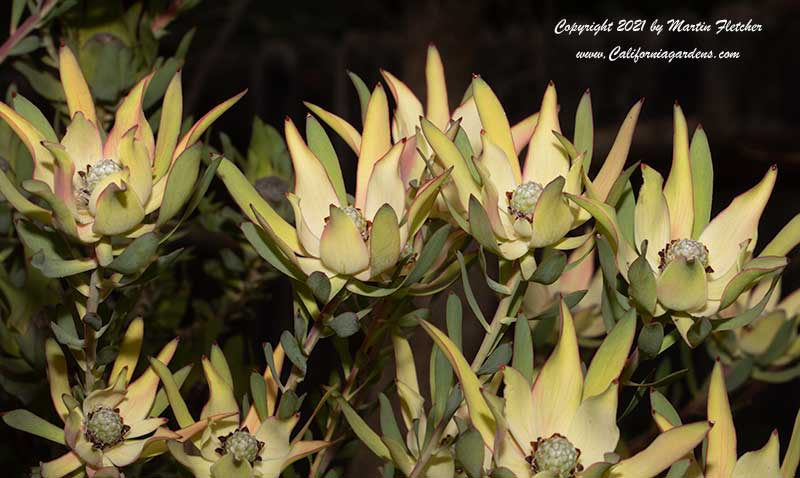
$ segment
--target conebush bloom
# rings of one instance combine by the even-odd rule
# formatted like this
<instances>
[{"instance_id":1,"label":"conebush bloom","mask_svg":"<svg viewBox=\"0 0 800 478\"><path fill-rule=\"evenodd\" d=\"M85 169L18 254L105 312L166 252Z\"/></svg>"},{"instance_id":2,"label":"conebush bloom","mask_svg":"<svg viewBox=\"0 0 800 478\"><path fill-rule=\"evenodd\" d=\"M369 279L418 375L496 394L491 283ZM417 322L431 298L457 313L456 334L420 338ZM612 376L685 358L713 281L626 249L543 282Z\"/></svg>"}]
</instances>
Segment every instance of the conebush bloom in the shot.
<instances>
[{"instance_id":1,"label":"conebush bloom","mask_svg":"<svg viewBox=\"0 0 800 478\"><path fill-rule=\"evenodd\" d=\"M297 279L319 271L343 284L348 277L364 281L380 281L384 274L389 275L411 247L415 236L425 224L439 189L449 174L445 172L414 189L403 183L400 172L400 159L412 146L405 140L391 143L388 99L382 86L378 85L371 94L366 112L363 134L359 135L356 192L352 199L346 194L338 159L322 126L312 117L308 117L305 141L294 124L288 117L285 122L286 141L295 171L294 189L287 195L294 211L294 227L281 218L267 202L263 200L241 172L229 161L223 160L217 172L246 216L266 233L278 256L285 263L281 267Z\"/></svg>"},{"instance_id":2,"label":"conebush bloom","mask_svg":"<svg viewBox=\"0 0 800 478\"><path fill-rule=\"evenodd\" d=\"M119 469L134 463L142 457L162 453L165 449L157 444L167 438L180 439L198 431L198 427L173 432L163 427L168 419L159 417L163 407L155 404L160 377L150 367L134 381L133 373L138 361L143 338L143 319L137 318L130 324L122 341L120 351L108 377L108 386L102 389L99 381L93 389L84 391L85 396L76 395L69 383L66 359L56 340L48 339L45 346L50 394L55 411L64 424L62 429L25 410L15 410L3 414L3 420L10 426L69 447L67 453L53 460L41 463L39 472L43 478L61 478L83 468L88 476L121 477ZM178 339L173 339L159 353L156 358L163 363L169 363L177 349Z\"/></svg>"},{"instance_id":3,"label":"conebush bloom","mask_svg":"<svg viewBox=\"0 0 800 478\"><path fill-rule=\"evenodd\" d=\"M13 108L0 102L0 116L22 140L33 158L33 177L22 181L22 189L35 197L35 203L20 191L4 173L0 171L0 191L19 212L37 223L57 229L74 242L90 245L109 242L111 237L124 243L153 231L174 217L188 200L198 174L200 161L200 146L196 144L209 126L242 97L243 92L218 105L180 136L182 120L181 72L174 74L165 93L157 136L153 132L141 106L152 74L139 81L117 107L113 126L106 132L97 115L90 91L74 55L68 46L62 45L59 52L59 71L68 109L70 122L63 137L59 140L52 126L32 103L18 96ZM114 249L100 248L96 261L90 258L79 263L77 272L108 263L125 249L115 244ZM58 253L27 241L32 253L45 252L45 258L57 263ZM76 270L62 271L67 276Z\"/></svg>"},{"instance_id":4,"label":"conebush bloom","mask_svg":"<svg viewBox=\"0 0 800 478\"><path fill-rule=\"evenodd\" d=\"M291 440L291 434L299 419L298 413L285 417L273 415L277 404L278 387L268 368L262 376L263 395L254 395L254 402L245 415L234 395L230 368L221 350L215 345L210 358L204 356L202 360L203 372L209 388L209 397L200 414L200 420L196 422L190 414L171 373L165 364L153 359L152 364L168 389L169 403L179 423L186 428L202 423L208 424L203 433L196 435L189 440L170 440L167 445L171 455L197 478L278 478L283 470L293 462L327 447L329 442L304 440L299 436ZM283 363L283 349L279 348L274 351L273 359L279 374Z\"/></svg>"},{"instance_id":5,"label":"conebush bloom","mask_svg":"<svg viewBox=\"0 0 800 478\"><path fill-rule=\"evenodd\" d=\"M546 476L564 478L588 476L609 476L619 478L652 478L681 458L703 440L710 428L710 423L700 422L676 428L659 436L645 449L630 457L621 460L613 454L619 438L619 431L616 424L619 378L631 347L635 331L635 316L630 314L616 325L603 342L584 376L579 358L577 338L572 317L563 301L560 305L561 335L555 349L534 379L511 367L503 368L504 403L484 395L480 389L480 382L452 341L436 328L424 323L425 329L446 353L458 375L469 410L469 418L480 433L497 466L508 469L518 477Z\"/></svg>"},{"instance_id":6,"label":"conebush bloom","mask_svg":"<svg viewBox=\"0 0 800 478\"><path fill-rule=\"evenodd\" d=\"M566 194L584 194L584 183L588 183L593 194L605 199L621 171L626 159L641 104L637 103L630 111L604 164L593 182L586 177L591 137L581 136L577 146L586 150L579 152L561 133L559 123L556 90L551 82L546 89L530 140L524 166L520 166L517 156L518 152L513 133L503 107L487 83L477 75L473 80L471 90L482 128L480 135L481 146L479 154L459 148L446 132L429 122L423 120L422 129L438 160L453 170L452 177L458 193L448 199L453 216L466 215L459 223L482 245L508 261L525 257L531 262L533 249L548 247L573 250L591 236L566 237L570 231L587 220L588 215L569 203ZM580 121L591 128L590 107L583 107Z\"/></svg>"},{"instance_id":7,"label":"conebush bloom","mask_svg":"<svg viewBox=\"0 0 800 478\"><path fill-rule=\"evenodd\" d=\"M674 109L674 133L672 166L666 182L652 167L641 165L643 183L632 209L618 212L606 204L588 197L573 197L574 201L591 213L616 254L617 264L622 275L629 280L632 268L637 267L637 277L652 277L655 287L639 295L639 306L648 313L657 316L669 311L684 339L694 321L692 317L709 317L734 304L740 294L762 278L776 274L786 266L787 259L777 251L784 249L785 243L795 241L788 233L777 238L754 258L759 221L776 182L777 170L773 165L758 184L736 198L722 211L711 220L711 210L713 169L707 138L701 127L696 130L690 146L685 117L677 104Z\"/></svg>"}]
</instances>

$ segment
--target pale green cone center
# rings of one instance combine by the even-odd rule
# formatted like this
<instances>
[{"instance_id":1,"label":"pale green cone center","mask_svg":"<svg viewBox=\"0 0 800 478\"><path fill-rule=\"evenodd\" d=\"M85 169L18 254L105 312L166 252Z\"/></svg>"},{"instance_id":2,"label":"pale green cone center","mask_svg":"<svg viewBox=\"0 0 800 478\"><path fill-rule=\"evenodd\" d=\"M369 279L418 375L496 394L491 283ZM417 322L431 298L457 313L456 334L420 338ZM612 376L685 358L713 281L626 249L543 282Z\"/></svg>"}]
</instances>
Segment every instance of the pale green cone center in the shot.
<instances>
[{"instance_id":1,"label":"pale green cone center","mask_svg":"<svg viewBox=\"0 0 800 478\"><path fill-rule=\"evenodd\" d=\"M351 220L354 224L364 240L367 240L369 236L368 225L367 221L361 213L356 207L348 206L341 209Z\"/></svg>"},{"instance_id":2,"label":"pale green cone center","mask_svg":"<svg viewBox=\"0 0 800 478\"><path fill-rule=\"evenodd\" d=\"M691 262L698 261L709 273L709 252L707 247L702 243L698 241L690 239L671 240L659 254L660 260L659 269L663 271L670 263L679 258L681 258L687 262Z\"/></svg>"},{"instance_id":3,"label":"pale green cone center","mask_svg":"<svg viewBox=\"0 0 800 478\"><path fill-rule=\"evenodd\" d=\"M122 166L116 162L110 159L104 159L93 165L87 165L86 171L78 171L81 183L78 192L79 197L84 203L88 203L89 199L97 185L104 179L110 175L122 171Z\"/></svg>"},{"instance_id":4,"label":"pale green cone center","mask_svg":"<svg viewBox=\"0 0 800 478\"><path fill-rule=\"evenodd\" d=\"M129 428L124 422L117 410L102 406L100 406L88 414L85 424L85 432L87 440L93 443L95 449L103 449L114 445L122 441Z\"/></svg>"},{"instance_id":5,"label":"pale green cone center","mask_svg":"<svg viewBox=\"0 0 800 478\"><path fill-rule=\"evenodd\" d=\"M252 463L260 460L259 454L265 443L259 441L252 435L248 432L244 430L240 430L230 434L225 437L219 437L223 447L217 451L223 454L230 454L236 462L246 461Z\"/></svg>"},{"instance_id":6,"label":"pale green cone center","mask_svg":"<svg viewBox=\"0 0 800 478\"><path fill-rule=\"evenodd\" d=\"M509 201L509 212L516 217L531 219L536 205L542 193L543 189L542 184L532 181L518 185L512 192L506 194Z\"/></svg>"},{"instance_id":7,"label":"pale green cone center","mask_svg":"<svg viewBox=\"0 0 800 478\"><path fill-rule=\"evenodd\" d=\"M573 478L577 472L583 470L579 462L580 452L567 438L559 434L555 434L545 440L541 438L532 444L533 452L529 459L534 472L538 473L543 472L551 472L558 478Z\"/></svg>"}]
</instances>

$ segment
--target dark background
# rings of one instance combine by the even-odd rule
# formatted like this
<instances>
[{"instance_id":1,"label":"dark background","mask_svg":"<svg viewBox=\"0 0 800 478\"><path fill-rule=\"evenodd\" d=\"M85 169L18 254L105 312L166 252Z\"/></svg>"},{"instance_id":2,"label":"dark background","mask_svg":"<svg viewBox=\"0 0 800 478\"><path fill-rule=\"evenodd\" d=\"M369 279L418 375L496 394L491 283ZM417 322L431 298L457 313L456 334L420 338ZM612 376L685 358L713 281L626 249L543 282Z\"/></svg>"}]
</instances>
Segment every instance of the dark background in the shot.
<instances>
[{"instance_id":1,"label":"dark background","mask_svg":"<svg viewBox=\"0 0 800 478\"><path fill-rule=\"evenodd\" d=\"M188 28L198 27L184 70L186 112L198 114L245 87L250 90L244 101L223 116L214 129L227 132L240 149L246 149L254 114L279 128L286 114L299 123L306 114L302 101L307 99L345 117L359 128L357 99L345 71L354 70L371 86L380 80L379 68L388 69L424 98L424 70L426 46L431 42L438 46L445 64L451 108L455 107L474 72L482 75L500 97L513 123L537 110L547 82L552 79L558 88L562 129L571 138L575 108L584 89L591 88L596 132L595 157L604 158L625 114L640 97L646 98L628 163L643 160L667 175L671 156L672 104L678 100L688 118L691 131L701 120L710 140L716 175L714 213L761 178L771 163L779 166L778 182L761 224L763 238L774 235L799 210L797 185L800 175L800 98L796 92L800 70L800 1L676 2L647 5L632 1L579 2L546 0L466 2L457 0L400 2L381 0L344 2L312 1L207 0L175 22L163 47L169 52ZM740 454L764 445L772 428L777 427L785 450L800 400L800 383L750 388L731 398L747 406L733 411L739 431ZM765 27L762 33L662 33L659 37L648 32L571 36L553 34L553 27L561 17L575 23L625 19L681 18L712 23L719 18L756 21ZM674 50L708 49L741 51L739 60L618 61L575 60L576 50L611 50L615 45ZM289 310L286 285L279 285L270 303L262 304L261 320L272 322L255 341L276 341L280 330L290 327L289 316L275 314L274 310ZM337 143L346 179L354 179L354 156L341 142ZM310 368L336 358L325 346L315 352ZM644 416L622 420L623 432L640 428ZM797 286L800 275L790 263L786 282L789 289ZM363 461L353 460L350 476L364 476ZM699 379L704 378L711 361L700 363ZM7 428L2 429L0 439L12 447ZM15 466L32 462L23 451ZM684 420L703 418L702 407Z\"/></svg>"}]
</instances>

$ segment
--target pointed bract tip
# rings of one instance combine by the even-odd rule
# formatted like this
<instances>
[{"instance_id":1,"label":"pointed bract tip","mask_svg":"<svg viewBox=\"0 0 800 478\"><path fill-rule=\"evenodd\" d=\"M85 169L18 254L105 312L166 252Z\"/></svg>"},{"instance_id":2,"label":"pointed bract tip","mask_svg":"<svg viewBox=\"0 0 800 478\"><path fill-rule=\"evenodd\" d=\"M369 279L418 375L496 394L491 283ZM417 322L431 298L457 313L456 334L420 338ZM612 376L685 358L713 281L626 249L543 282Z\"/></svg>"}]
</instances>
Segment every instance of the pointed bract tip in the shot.
<instances>
[{"instance_id":1,"label":"pointed bract tip","mask_svg":"<svg viewBox=\"0 0 800 478\"><path fill-rule=\"evenodd\" d=\"M208 361L208 356L206 354L202 354L201 357L201 361Z\"/></svg>"},{"instance_id":2,"label":"pointed bract tip","mask_svg":"<svg viewBox=\"0 0 800 478\"><path fill-rule=\"evenodd\" d=\"M59 39L59 44L60 48L63 48L67 45L66 44L65 40L61 39L60 41Z\"/></svg>"},{"instance_id":3,"label":"pointed bract tip","mask_svg":"<svg viewBox=\"0 0 800 478\"><path fill-rule=\"evenodd\" d=\"M180 67L176 69L176 74L180 74L182 71L182 67Z\"/></svg>"},{"instance_id":4,"label":"pointed bract tip","mask_svg":"<svg viewBox=\"0 0 800 478\"><path fill-rule=\"evenodd\" d=\"M472 78L475 79L479 79L480 77L480 75L476 73L472 73Z\"/></svg>"},{"instance_id":5,"label":"pointed bract tip","mask_svg":"<svg viewBox=\"0 0 800 478\"><path fill-rule=\"evenodd\" d=\"M590 88L587 88L584 93L586 95L590 95L591 93Z\"/></svg>"},{"instance_id":6,"label":"pointed bract tip","mask_svg":"<svg viewBox=\"0 0 800 478\"><path fill-rule=\"evenodd\" d=\"M777 436L778 436L778 432L779 433L777 428L774 428L771 433L772 435Z\"/></svg>"},{"instance_id":7,"label":"pointed bract tip","mask_svg":"<svg viewBox=\"0 0 800 478\"><path fill-rule=\"evenodd\" d=\"M722 357L719 356L715 357L715 361L716 363L720 363L721 362L721 358Z\"/></svg>"},{"instance_id":8,"label":"pointed bract tip","mask_svg":"<svg viewBox=\"0 0 800 478\"><path fill-rule=\"evenodd\" d=\"M16 98L17 97L17 93L18 92L15 91L11 92L11 96L12 98Z\"/></svg>"},{"instance_id":9,"label":"pointed bract tip","mask_svg":"<svg viewBox=\"0 0 800 478\"><path fill-rule=\"evenodd\" d=\"M674 102L674 107L676 108L680 108L680 105L677 99Z\"/></svg>"},{"instance_id":10,"label":"pointed bract tip","mask_svg":"<svg viewBox=\"0 0 800 478\"><path fill-rule=\"evenodd\" d=\"M643 104L645 100L645 97L641 97L638 101L639 104Z\"/></svg>"},{"instance_id":11,"label":"pointed bract tip","mask_svg":"<svg viewBox=\"0 0 800 478\"><path fill-rule=\"evenodd\" d=\"M435 43L432 41L431 40L428 44L428 49L436 49Z\"/></svg>"},{"instance_id":12,"label":"pointed bract tip","mask_svg":"<svg viewBox=\"0 0 800 478\"><path fill-rule=\"evenodd\" d=\"M553 80L550 80L548 83L548 87L554 87L555 85Z\"/></svg>"},{"instance_id":13,"label":"pointed bract tip","mask_svg":"<svg viewBox=\"0 0 800 478\"><path fill-rule=\"evenodd\" d=\"M773 171L777 171L778 169L778 165L775 163L770 166L770 170Z\"/></svg>"},{"instance_id":14,"label":"pointed bract tip","mask_svg":"<svg viewBox=\"0 0 800 478\"><path fill-rule=\"evenodd\" d=\"M306 115L307 120L308 119L313 117L312 116L310 112L309 111Z\"/></svg>"},{"instance_id":15,"label":"pointed bract tip","mask_svg":"<svg viewBox=\"0 0 800 478\"><path fill-rule=\"evenodd\" d=\"M701 123L699 123L696 128L696 131L704 131L704 129Z\"/></svg>"}]
</instances>

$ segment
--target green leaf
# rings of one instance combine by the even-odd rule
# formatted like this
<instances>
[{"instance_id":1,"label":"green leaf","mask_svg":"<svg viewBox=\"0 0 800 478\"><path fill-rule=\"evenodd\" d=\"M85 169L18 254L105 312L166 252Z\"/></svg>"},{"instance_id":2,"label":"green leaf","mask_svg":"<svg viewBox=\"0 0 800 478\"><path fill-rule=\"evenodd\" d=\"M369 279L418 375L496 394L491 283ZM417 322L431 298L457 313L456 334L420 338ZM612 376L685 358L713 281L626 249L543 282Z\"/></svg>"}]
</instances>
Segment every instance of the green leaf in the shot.
<instances>
[{"instance_id":1,"label":"green leaf","mask_svg":"<svg viewBox=\"0 0 800 478\"><path fill-rule=\"evenodd\" d=\"M657 302L656 283L655 276L645 256L648 244L644 241L641 254L631 265L628 272L629 289L629 293L634 302L638 310L646 312L648 316L652 316L655 310Z\"/></svg>"},{"instance_id":2,"label":"green leaf","mask_svg":"<svg viewBox=\"0 0 800 478\"><path fill-rule=\"evenodd\" d=\"M475 297L470 284L468 273L464 258L461 251L456 251L456 255L461 271L462 282L465 295L469 306L476 318L482 326L487 333L490 327L485 318Z\"/></svg>"},{"instance_id":3,"label":"green leaf","mask_svg":"<svg viewBox=\"0 0 800 478\"><path fill-rule=\"evenodd\" d=\"M290 418L293 415L299 410L306 395L304 394L298 398L297 394L292 390L288 389L283 392L280 403L278 413L278 417L283 420Z\"/></svg>"},{"instance_id":4,"label":"green leaf","mask_svg":"<svg viewBox=\"0 0 800 478\"><path fill-rule=\"evenodd\" d=\"M492 352L477 372L478 375L486 375L495 373L503 366L507 365L512 357L512 346L508 343L502 343Z\"/></svg>"},{"instance_id":5,"label":"green leaf","mask_svg":"<svg viewBox=\"0 0 800 478\"><path fill-rule=\"evenodd\" d=\"M17 409L2 414L3 421L9 426L18 430L38 436L62 445L66 445L64 430L59 428L34 414L24 409Z\"/></svg>"},{"instance_id":6,"label":"green leaf","mask_svg":"<svg viewBox=\"0 0 800 478\"><path fill-rule=\"evenodd\" d=\"M703 128L699 124L692 137L689 153L693 188L694 222L692 230L692 238L698 238L708 224L710 219L713 195L713 166L708 139Z\"/></svg>"},{"instance_id":7,"label":"green leaf","mask_svg":"<svg viewBox=\"0 0 800 478\"><path fill-rule=\"evenodd\" d=\"M635 170L639 168L639 162L638 161L623 171L614 183L605 202L610 205L616 206L622 197L629 184L629 180Z\"/></svg>"},{"instance_id":8,"label":"green leaf","mask_svg":"<svg viewBox=\"0 0 800 478\"><path fill-rule=\"evenodd\" d=\"M179 220L166 236L162 238L161 243L165 242L170 236L176 232L179 228L194 211L203 199L215 176L217 169L221 163L223 158L222 156L215 156L207 166L201 179L197 183L191 199L185 208L183 214Z\"/></svg>"},{"instance_id":9,"label":"green leaf","mask_svg":"<svg viewBox=\"0 0 800 478\"><path fill-rule=\"evenodd\" d=\"M379 398L379 407L381 431L384 436L389 437L399 442L403 441L402 435L398 426L391 403L384 393L380 393Z\"/></svg>"},{"instance_id":10,"label":"green leaf","mask_svg":"<svg viewBox=\"0 0 800 478\"><path fill-rule=\"evenodd\" d=\"M549 248L544 250L542 260L533 273L529 280L540 284L549 285L555 282L561 275L567 263L567 257L564 252L554 249Z\"/></svg>"},{"instance_id":11,"label":"green leaf","mask_svg":"<svg viewBox=\"0 0 800 478\"><path fill-rule=\"evenodd\" d=\"M17 61L12 64L13 68L23 75L28 81L34 90L46 99L52 102L61 103L66 102L63 88L60 82L54 76L39 69L33 67L21 61Z\"/></svg>"},{"instance_id":12,"label":"green leaf","mask_svg":"<svg viewBox=\"0 0 800 478\"><path fill-rule=\"evenodd\" d=\"M413 268L402 284L409 286L416 283L426 274L433 264L438 258L441 253L448 238L451 229L450 225L445 224L432 233L427 240Z\"/></svg>"},{"instance_id":13,"label":"green leaf","mask_svg":"<svg viewBox=\"0 0 800 478\"><path fill-rule=\"evenodd\" d=\"M322 126L313 116L309 114L306 119L306 133L308 145L311 150L323 166L333 186L337 196L342 204L348 204L347 195L340 165L338 157L332 144L327 134Z\"/></svg>"},{"instance_id":14,"label":"green leaf","mask_svg":"<svg viewBox=\"0 0 800 478\"><path fill-rule=\"evenodd\" d=\"M367 108L371 94L369 89L362 79L356 74L350 71L347 72L347 73L356 90L359 99L362 123L365 120Z\"/></svg>"},{"instance_id":15,"label":"green leaf","mask_svg":"<svg viewBox=\"0 0 800 478\"><path fill-rule=\"evenodd\" d=\"M687 339L691 347L695 347L702 343L712 330L712 325L710 320L706 317L702 317L696 318L694 322L687 332Z\"/></svg>"},{"instance_id":16,"label":"green leaf","mask_svg":"<svg viewBox=\"0 0 800 478\"><path fill-rule=\"evenodd\" d=\"M583 393L584 400L590 397L602 394L614 380L618 379L621 374L633 342L636 328L636 313L632 310L624 315L613 327L597 351L587 371Z\"/></svg>"},{"instance_id":17,"label":"green leaf","mask_svg":"<svg viewBox=\"0 0 800 478\"><path fill-rule=\"evenodd\" d=\"M123 274L134 274L141 271L151 262L159 244L159 238L152 232L143 235L137 238L126 247L123 252L110 263L107 268Z\"/></svg>"},{"instance_id":18,"label":"green leaf","mask_svg":"<svg viewBox=\"0 0 800 478\"><path fill-rule=\"evenodd\" d=\"M323 273L319 271L315 271L307 278L306 283L319 302L325 304L330 300L331 285L327 276Z\"/></svg>"},{"instance_id":19,"label":"green leaf","mask_svg":"<svg viewBox=\"0 0 800 478\"><path fill-rule=\"evenodd\" d=\"M452 292L448 294L446 306L446 323L448 336L460 352L462 349L462 328L463 318L462 305L459 296Z\"/></svg>"},{"instance_id":20,"label":"green leaf","mask_svg":"<svg viewBox=\"0 0 800 478\"><path fill-rule=\"evenodd\" d=\"M59 143L59 140L50 123L40 110L30 101L20 94L16 94L12 100L14 110L27 120L44 136L46 140L55 143Z\"/></svg>"},{"instance_id":21,"label":"green leaf","mask_svg":"<svg viewBox=\"0 0 800 478\"><path fill-rule=\"evenodd\" d=\"M158 212L157 226L161 226L174 217L187 202L198 178L201 155L203 144L197 143L184 151L175 161L168 175L163 199Z\"/></svg>"},{"instance_id":22,"label":"green leaf","mask_svg":"<svg viewBox=\"0 0 800 478\"><path fill-rule=\"evenodd\" d=\"M77 332L74 330L74 326L70 328L63 327L56 322L51 322L50 325L56 340L60 343L74 350L82 350L85 342L77 336ZM71 317L67 318L71 321Z\"/></svg>"},{"instance_id":23,"label":"green leaf","mask_svg":"<svg viewBox=\"0 0 800 478\"><path fill-rule=\"evenodd\" d=\"M263 343L263 349L266 360L270 371L273 378L277 383L279 387L283 392L285 386L281 383L280 374L277 373L277 369L274 360L274 351L272 345L268 342Z\"/></svg>"},{"instance_id":24,"label":"green leaf","mask_svg":"<svg viewBox=\"0 0 800 478\"><path fill-rule=\"evenodd\" d=\"M63 252L63 243L57 235L39 228L31 222L21 219L16 221L16 229L20 239L30 253L30 263L46 277L51 278L59 278L71 276L92 270L97 267L97 262L93 259L66 259Z\"/></svg>"},{"instance_id":25,"label":"green leaf","mask_svg":"<svg viewBox=\"0 0 800 478\"><path fill-rule=\"evenodd\" d=\"M672 405L663 394L652 388L650 393L651 405L651 409L666 419L671 425L676 426L682 425L682 422L678 413Z\"/></svg>"},{"instance_id":26,"label":"green leaf","mask_svg":"<svg viewBox=\"0 0 800 478\"><path fill-rule=\"evenodd\" d=\"M496 254L498 253L497 243L486 212L478 199L474 196L470 196L469 201L469 225L471 235L484 247Z\"/></svg>"},{"instance_id":27,"label":"green leaf","mask_svg":"<svg viewBox=\"0 0 800 478\"><path fill-rule=\"evenodd\" d=\"M344 338L351 336L358 332L360 329L359 324L358 315L352 312L345 312L331 319L326 325L333 329L337 336Z\"/></svg>"},{"instance_id":28,"label":"green leaf","mask_svg":"<svg viewBox=\"0 0 800 478\"><path fill-rule=\"evenodd\" d=\"M25 9L26 4L26 0L13 0L11 12L10 22L11 30L12 32L16 31L20 21Z\"/></svg>"},{"instance_id":29,"label":"green leaf","mask_svg":"<svg viewBox=\"0 0 800 478\"><path fill-rule=\"evenodd\" d=\"M168 397L165 390L162 385L157 394L149 415L151 418L160 417L169 405ZM180 389L183 385L192 369L192 364L183 367L173 374L173 379L177 388Z\"/></svg>"},{"instance_id":30,"label":"green leaf","mask_svg":"<svg viewBox=\"0 0 800 478\"><path fill-rule=\"evenodd\" d=\"M339 404L346 420L357 437L378 457L386 461L391 461L391 457L389 450L381 439L345 400L339 398L337 401Z\"/></svg>"},{"instance_id":31,"label":"green leaf","mask_svg":"<svg viewBox=\"0 0 800 478\"><path fill-rule=\"evenodd\" d=\"M213 367L227 385L234 391L234 386L233 379L230 367L224 353L216 342L212 344L210 354L210 360Z\"/></svg>"},{"instance_id":32,"label":"green leaf","mask_svg":"<svg viewBox=\"0 0 800 478\"><path fill-rule=\"evenodd\" d=\"M281 335L280 341L287 356L292 363L293 363L304 375L307 369L307 358L301 349L295 337L288 331L284 331Z\"/></svg>"},{"instance_id":33,"label":"green leaf","mask_svg":"<svg viewBox=\"0 0 800 478\"><path fill-rule=\"evenodd\" d=\"M305 275L296 264L286 257L282 250L268 237L267 232L250 222L245 222L240 227L246 239L260 256L284 275L293 279L300 281Z\"/></svg>"},{"instance_id":34,"label":"green leaf","mask_svg":"<svg viewBox=\"0 0 800 478\"><path fill-rule=\"evenodd\" d=\"M664 339L664 328L662 324L654 321L643 326L640 332L638 342L638 349L642 354L644 359L651 359L658 355L659 352Z\"/></svg>"},{"instance_id":35,"label":"green leaf","mask_svg":"<svg viewBox=\"0 0 800 478\"><path fill-rule=\"evenodd\" d=\"M776 333L772 341L766 350L760 355L755 358L756 363L763 366L767 366L782 356L797 338L793 333L797 326L794 320L786 320L780 327Z\"/></svg>"},{"instance_id":36,"label":"green leaf","mask_svg":"<svg viewBox=\"0 0 800 478\"><path fill-rule=\"evenodd\" d=\"M251 395L253 399L253 404L260 420L262 421L266 420L269 415L268 410L266 397L267 391L267 386L264 378L259 372L251 372L250 377L250 385Z\"/></svg>"},{"instance_id":37,"label":"green leaf","mask_svg":"<svg viewBox=\"0 0 800 478\"><path fill-rule=\"evenodd\" d=\"M529 384L533 384L534 360L534 352L531 332L529 322L524 315L518 316L515 324L513 348L513 356L512 367L528 380Z\"/></svg>"},{"instance_id":38,"label":"green leaf","mask_svg":"<svg viewBox=\"0 0 800 478\"><path fill-rule=\"evenodd\" d=\"M456 442L455 447L455 451L456 459L460 466L465 472L469 478L481 478L483 470L484 446L480 434L473 428L471 428L461 435Z\"/></svg>"},{"instance_id":39,"label":"green leaf","mask_svg":"<svg viewBox=\"0 0 800 478\"><path fill-rule=\"evenodd\" d=\"M153 371L157 374L161 382L171 408L179 426L183 428L193 425L195 422L190 413L183 398L180 393L180 386L173 375L166 366L156 358L150 358L149 361Z\"/></svg>"},{"instance_id":40,"label":"green leaf","mask_svg":"<svg viewBox=\"0 0 800 478\"><path fill-rule=\"evenodd\" d=\"M691 462L687 457L675 463L671 466L666 478L683 478L691 463Z\"/></svg>"},{"instance_id":41,"label":"green leaf","mask_svg":"<svg viewBox=\"0 0 800 478\"><path fill-rule=\"evenodd\" d=\"M772 281L767 292L759 302L752 308L743 312L738 315L728 319L714 320L714 330L734 330L750 324L761 315L765 308L780 279L780 275L777 274L772 277Z\"/></svg>"},{"instance_id":42,"label":"green leaf","mask_svg":"<svg viewBox=\"0 0 800 478\"><path fill-rule=\"evenodd\" d=\"M167 59L155 73L149 83L143 99L142 106L144 110L149 110L158 100L162 98L170 82L175 74L184 64L183 60L172 57Z\"/></svg>"},{"instance_id":43,"label":"green leaf","mask_svg":"<svg viewBox=\"0 0 800 478\"><path fill-rule=\"evenodd\" d=\"M460 351L452 341L441 331L427 322L422 321L421 325L437 344L445 353L459 378L459 381L464 392L465 399L470 411L470 419L475 427L479 432L486 446L493 450L494 439L497 428L497 423L481 391L481 383Z\"/></svg>"},{"instance_id":44,"label":"green leaf","mask_svg":"<svg viewBox=\"0 0 800 478\"><path fill-rule=\"evenodd\" d=\"M439 348L435 347L431 350L430 365L430 379L431 401L432 406L431 415L433 418L433 423L438 423L443 417L446 405L446 402L453 384L453 372L452 367L443 352Z\"/></svg>"}]
</instances>

